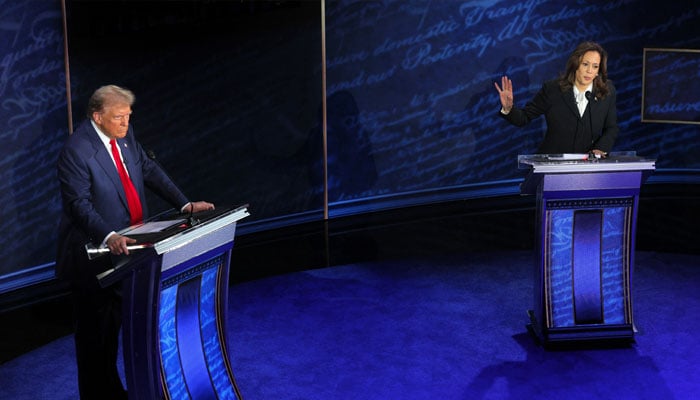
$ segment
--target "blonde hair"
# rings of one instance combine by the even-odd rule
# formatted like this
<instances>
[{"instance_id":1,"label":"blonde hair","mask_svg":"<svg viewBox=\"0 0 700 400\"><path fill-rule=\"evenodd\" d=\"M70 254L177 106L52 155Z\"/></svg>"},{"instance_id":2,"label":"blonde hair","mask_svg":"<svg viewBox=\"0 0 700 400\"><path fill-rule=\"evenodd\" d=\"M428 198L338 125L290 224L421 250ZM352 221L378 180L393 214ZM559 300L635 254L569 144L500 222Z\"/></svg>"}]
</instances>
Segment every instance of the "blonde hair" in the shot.
<instances>
[{"instance_id":1,"label":"blonde hair","mask_svg":"<svg viewBox=\"0 0 700 400\"><path fill-rule=\"evenodd\" d=\"M88 102L87 113L88 118L92 118L93 112L102 112L107 105L118 103L125 103L131 106L135 100L135 95L130 90L114 85L106 85L99 88L93 93Z\"/></svg>"}]
</instances>

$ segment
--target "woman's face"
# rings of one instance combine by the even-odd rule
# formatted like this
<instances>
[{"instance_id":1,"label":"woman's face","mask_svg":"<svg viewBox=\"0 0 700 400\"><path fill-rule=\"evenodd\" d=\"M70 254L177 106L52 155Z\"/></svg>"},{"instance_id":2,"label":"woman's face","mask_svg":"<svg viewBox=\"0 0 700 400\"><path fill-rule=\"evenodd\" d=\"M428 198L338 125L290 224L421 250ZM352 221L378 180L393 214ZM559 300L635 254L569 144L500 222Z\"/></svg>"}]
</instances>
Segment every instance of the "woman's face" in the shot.
<instances>
[{"instance_id":1,"label":"woman's face","mask_svg":"<svg viewBox=\"0 0 700 400\"><path fill-rule=\"evenodd\" d=\"M598 74L600 67L601 58L599 53L595 51L587 51L583 56L580 65L576 71L575 82L578 89L582 90L588 87L593 81Z\"/></svg>"}]
</instances>

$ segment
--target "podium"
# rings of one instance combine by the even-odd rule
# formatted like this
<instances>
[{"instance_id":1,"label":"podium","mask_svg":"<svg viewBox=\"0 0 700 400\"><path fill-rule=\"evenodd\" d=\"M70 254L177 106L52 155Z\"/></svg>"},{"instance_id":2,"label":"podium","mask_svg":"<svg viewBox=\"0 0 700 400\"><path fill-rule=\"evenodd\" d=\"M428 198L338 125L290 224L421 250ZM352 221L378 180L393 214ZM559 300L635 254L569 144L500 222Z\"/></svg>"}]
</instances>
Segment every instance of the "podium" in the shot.
<instances>
[{"instance_id":1,"label":"podium","mask_svg":"<svg viewBox=\"0 0 700 400\"><path fill-rule=\"evenodd\" d=\"M237 221L249 215L246 206L234 209L218 210L190 215L175 214L148 221L142 226L120 231L124 235L137 239L137 243L130 247L130 256L113 259L114 268L97 276L101 285L106 286L122 281L123 319L122 337L124 353L124 363L129 399L149 400L160 399L241 399L229 362L225 329L230 258ZM88 257L104 256L105 250L87 246Z\"/></svg>"},{"instance_id":2,"label":"podium","mask_svg":"<svg viewBox=\"0 0 700 400\"><path fill-rule=\"evenodd\" d=\"M529 169L521 188L521 194L537 195L537 219L534 310L527 310L531 321L529 326L543 343L601 340L632 340L635 332L631 294L638 199L641 185L655 168L655 161L639 157L633 152L613 153L605 160L572 154L518 156L519 168Z\"/></svg>"}]
</instances>

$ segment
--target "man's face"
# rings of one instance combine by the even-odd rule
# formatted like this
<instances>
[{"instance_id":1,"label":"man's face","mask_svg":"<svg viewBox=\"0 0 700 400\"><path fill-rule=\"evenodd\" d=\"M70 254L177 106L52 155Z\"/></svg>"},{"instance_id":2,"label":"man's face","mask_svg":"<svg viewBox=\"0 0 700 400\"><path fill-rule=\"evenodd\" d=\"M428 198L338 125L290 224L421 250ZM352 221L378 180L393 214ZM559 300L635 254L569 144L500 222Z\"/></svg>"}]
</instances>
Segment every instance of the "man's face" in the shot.
<instances>
[{"instance_id":1,"label":"man's face","mask_svg":"<svg viewBox=\"0 0 700 400\"><path fill-rule=\"evenodd\" d=\"M125 103L117 103L104 107L103 111L93 113L93 120L103 133L111 139L118 139L126 136L128 129L130 115L132 111L130 106Z\"/></svg>"}]
</instances>

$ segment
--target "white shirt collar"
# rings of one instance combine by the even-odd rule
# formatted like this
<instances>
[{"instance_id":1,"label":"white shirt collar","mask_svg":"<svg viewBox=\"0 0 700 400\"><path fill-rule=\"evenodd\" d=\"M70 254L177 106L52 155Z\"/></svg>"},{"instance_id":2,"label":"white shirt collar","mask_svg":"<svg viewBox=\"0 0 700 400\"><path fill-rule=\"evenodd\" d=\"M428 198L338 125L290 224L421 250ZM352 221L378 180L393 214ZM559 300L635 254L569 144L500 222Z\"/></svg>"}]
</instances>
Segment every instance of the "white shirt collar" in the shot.
<instances>
[{"instance_id":1,"label":"white shirt collar","mask_svg":"<svg viewBox=\"0 0 700 400\"><path fill-rule=\"evenodd\" d=\"M98 136L103 143L110 157L116 166L116 161L112 153L112 149L110 143L111 139L101 131L95 122L91 118L90 122L98 134ZM124 162L123 152L121 151L121 147L117 144L117 151L119 152L122 163L126 170L126 165ZM128 169L127 172L128 174Z\"/></svg>"},{"instance_id":2,"label":"white shirt collar","mask_svg":"<svg viewBox=\"0 0 700 400\"><path fill-rule=\"evenodd\" d=\"M578 98L583 94L585 99L585 93L592 90L592 84L593 83L589 84L587 88L581 92L577 87L575 84L573 87L573 89L575 97Z\"/></svg>"},{"instance_id":3,"label":"white shirt collar","mask_svg":"<svg viewBox=\"0 0 700 400\"><path fill-rule=\"evenodd\" d=\"M110 148L110 144L109 143L111 139L102 132L94 121L91 118L90 122L98 134L98 136L106 147L109 149Z\"/></svg>"}]
</instances>

